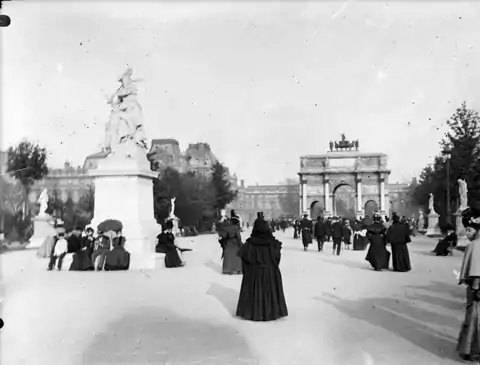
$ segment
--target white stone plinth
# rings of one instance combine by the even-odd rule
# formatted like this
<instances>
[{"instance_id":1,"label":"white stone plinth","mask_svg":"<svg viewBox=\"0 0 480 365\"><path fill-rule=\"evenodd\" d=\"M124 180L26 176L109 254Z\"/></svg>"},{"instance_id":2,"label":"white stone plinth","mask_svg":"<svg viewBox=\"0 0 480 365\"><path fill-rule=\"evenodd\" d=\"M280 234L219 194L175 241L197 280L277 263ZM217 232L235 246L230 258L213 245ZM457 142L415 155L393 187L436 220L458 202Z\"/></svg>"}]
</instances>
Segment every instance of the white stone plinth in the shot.
<instances>
[{"instance_id":1,"label":"white stone plinth","mask_svg":"<svg viewBox=\"0 0 480 365\"><path fill-rule=\"evenodd\" d=\"M428 237L438 237L442 236L441 231L439 227L439 215L436 213L432 213L428 215L428 225L427 230L425 234Z\"/></svg>"},{"instance_id":2,"label":"white stone plinth","mask_svg":"<svg viewBox=\"0 0 480 365\"><path fill-rule=\"evenodd\" d=\"M459 209L455 214L456 220L456 225L457 243L457 247L465 247L467 246L469 242L465 234L465 227L463 226L462 219L462 210Z\"/></svg>"},{"instance_id":3,"label":"white stone plinth","mask_svg":"<svg viewBox=\"0 0 480 365\"><path fill-rule=\"evenodd\" d=\"M46 215L37 216L33 218L34 226L34 234L30 239L29 248L39 248L44 242L47 237L52 236L56 234L55 230L53 226L54 219L50 215Z\"/></svg>"},{"instance_id":4,"label":"white stone plinth","mask_svg":"<svg viewBox=\"0 0 480 365\"><path fill-rule=\"evenodd\" d=\"M94 217L92 223L95 229L103 221L107 219L115 219L121 221L123 225L123 234L126 239L125 249L130 252L130 269L155 269L155 251L156 237L161 231L161 227L154 218L153 180L157 177L156 173L150 171L148 163L144 155L145 161L137 161L133 158L120 160L108 156L98 168L89 174L94 177L95 191L95 198Z\"/></svg>"}]
</instances>

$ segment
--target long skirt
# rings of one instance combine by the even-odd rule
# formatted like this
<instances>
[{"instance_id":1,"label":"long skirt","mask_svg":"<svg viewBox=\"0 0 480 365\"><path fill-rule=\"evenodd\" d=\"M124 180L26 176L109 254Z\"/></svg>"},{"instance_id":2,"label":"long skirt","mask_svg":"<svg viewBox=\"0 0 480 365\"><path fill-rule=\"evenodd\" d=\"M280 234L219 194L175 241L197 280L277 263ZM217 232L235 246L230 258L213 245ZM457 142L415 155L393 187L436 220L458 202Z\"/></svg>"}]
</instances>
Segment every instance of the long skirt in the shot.
<instances>
[{"instance_id":1,"label":"long skirt","mask_svg":"<svg viewBox=\"0 0 480 365\"><path fill-rule=\"evenodd\" d=\"M370 244L370 246L367 253L366 260L370 263L372 267L376 270L388 269L389 265L390 256L390 252L388 252L383 244Z\"/></svg>"},{"instance_id":2,"label":"long skirt","mask_svg":"<svg viewBox=\"0 0 480 365\"><path fill-rule=\"evenodd\" d=\"M48 236L43 243L38 249L36 255L41 258L50 258L52 250L55 240L53 236Z\"/></svg>"},{"instance_id":3,"label":"long skirt","mask_svg":"<svg viewBox=\"0 0 480 365\"><path fill-rule=\"evenodd\" d=\"M365 250L366 246L366 237L357 234L354 235L353 244L353 250L361 250L361 251Z\"/></svg>"},{"instance_id":4,"label":"long skirt","mask_svg":"<svg viewBox=\"0 0 480 365\"><path fill-rule=\"evenodd\" d=\"M399 272L406 272L411 270L411 266L410 261L408 248L406 243L401 244L397 243L395 244L391 244L392 256L392 262L393 270Z\"/></svg>"},{"instance_id":5,"label":"long skirt","mask_svg":"<svg viewBox=\"0 0 480 365\"><path fill-rule=\"evenodd\" d=\"M304 246L307 246L313 242L312 236L312 232L308 229L302 229L302 242Z\"/></svg>"},{"instance_id":6,"label":"long skirt","mask_svg":"<svg viewBox=\"0 0 480 365\"><path fill-rule=\"evenodd\" d=\"M298 233L298 231L296 227L294 227L294 234L293 238L296 239L298 239L299 238Z\"/></svg>"},{"instance_id":7,"label":"long skirt","mask_svg":"<svg viewBox=\"0 0 480 365\"><path fill-rule=\"evenodd\" d=\"M242 274L242 263L241 258L237 255L240 248L236 245L232 243L227 243L223 250L223 257L222 274Z\"/></svg>"},{"instance_id":8,"label":"long skirt","mask_svg":"<svg viewBox=\"0 0 480 365\"><path fill-rule=\"evenodd\" d=\"M271 321L288 316L288 312L283 287L282 277L278 267L256 266L244 265L242 282L237 307L236 315L245 319L255 321Z\"/></svg>"},{"instance_id":9,"label":"long skirt","mask_svg":"<svg viewBox=\"0 0 480 365\"><path fill-rule=\"evenodd\" d=\"M88 249L86 250L80 250L73 254L73 260L69 269L71 271L93 271L94 267L92 259L92 250Z\"/></svg>"},{"instance_id":10,"label":"long skirt","mask_svg":"<svg viewBox=\"0 0 480 365\"><path fill-rule=\"evenodd\" d=\"M469 287L467 287L467 304L466 308L465 319L461 327L461 328L457 344L457 351L461 357L467 360L480 360L480 324L479 315L480 301L475 300L474 296L474 291Z\"/></svg>"}]
</instances>

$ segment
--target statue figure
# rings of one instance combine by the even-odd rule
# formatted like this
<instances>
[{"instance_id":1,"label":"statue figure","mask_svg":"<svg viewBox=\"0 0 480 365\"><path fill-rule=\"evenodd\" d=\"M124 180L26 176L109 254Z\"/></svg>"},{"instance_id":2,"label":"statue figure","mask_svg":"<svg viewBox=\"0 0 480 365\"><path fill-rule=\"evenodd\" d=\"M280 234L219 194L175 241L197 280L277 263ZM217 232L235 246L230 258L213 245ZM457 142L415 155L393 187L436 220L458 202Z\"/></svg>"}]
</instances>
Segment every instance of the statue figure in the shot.
<instances>
[{"instance_id":1,"label":"statue figure","mask_svg":"<svg viewBox=\"0 0 480 365\"><path fill-rule=\"evenodd\" d=\"M128 68L119 78L121 85L113 95L109 99L107 103L111 105L112 109L109 121L106 126L105 149L110 152L120 145L132 140L143 149L147 150L147 144L145 134L143 127L143 111L136 97L138 93L135 82L131 77L133 72L132 68Z\"/></svg>"},{"instance_id":2,"label":"statue figure","mask_svg":"<svg viewBox=\"0 0 480 365\"><path fill-rule=\"evenodd\" d=\"M432 193L430 193L429 198L429 204L428 206L429 210L429 214L434 214L436 213L434 209L434 197Z\"/></svg>"},{"instance_id":3,"label":"statue figure","mask_svg":"<svg viewBox=\"0 0 480 365\"><path fill-rule=\"evenodd\" d=\"M46 211L48 207L48 202L49 200L48 193L47 189L44 189L40 195L38 199L38 203L40 204L39 216L47 216Z\"/></svg>"},{"instance_id":4,"label":"statue figure","mask_svg":"<svg viewBox=\"0 0 480 365\"><path fill-rule=\"evenodd\" d=\"M330 150L331 151L333 151L334 146L332 141L329 142Z\"/></svg>"},{"instance_id":5,"label":"statue figure","mask_svg":"<svg viewBox=\"0 0 480 365\"><path fill-rule=\"evenodd\" d=\"M417 226L418 229L424 229L425 223L425 219L422 210L419 210L419 216Z\"/></svg>"},{"instance_id":6,"label":"statue figure","mask_svg":"<svg viewBox=\"0 0 480 365\"><path fill-rule=\"evenodd\" d=\"M354 146L357 151L358 151L359 147L359 142L357 139L354 143Z\"/></svg>"},{"instance_id":7,"label":"statue figure","mask_svg":"<svg viewBox=\"0 0 480 365\"><path fill-rule=\"evenodd\" d=\"M175 213L175 203L176 197L172 198L171 199L171 209L169 214L170 218L174 218L175 216L174 211Z\"/></svg>"},{"instance_id":8,"label":"statue figure","mask_svg":"<svg viewBox=\"0 0 480 365\"><path fill-rule=\"evenodd\" d=\"M344 133L342 133L341 136L341 142L345 142L346 141L346 137Z\"/></svg>"},{"instance_id":9,"label":"statue figure","mask_svg":"<svg viewBox=\"0 0 480 365\"><path fill-rule=\"evenodd\" d=\"M464 210L468 208L468 190L467 183L462 179L458 179L457 181L459 185L459 189L460 205L459 210L463 211Z\"/></svg>"}]
</instances>

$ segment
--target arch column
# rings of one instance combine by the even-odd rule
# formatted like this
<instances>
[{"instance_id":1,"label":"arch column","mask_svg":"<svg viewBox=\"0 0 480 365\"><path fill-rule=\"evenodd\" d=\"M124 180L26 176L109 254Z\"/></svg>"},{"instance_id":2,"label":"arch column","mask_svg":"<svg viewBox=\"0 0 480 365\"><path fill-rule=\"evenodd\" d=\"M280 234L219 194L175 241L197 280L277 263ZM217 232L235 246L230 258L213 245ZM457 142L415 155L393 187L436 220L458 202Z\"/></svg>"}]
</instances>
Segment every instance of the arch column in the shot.
<instances>
[{"instance_id":1,"label":"arch column","mask_svg":"<svg viewBox=\"0 0 480 365\"><path fill-rule=\"evenodd\" d=\"M330 187L329 180L328 178L324 178L324 203L325 215L329 215L332 213L331 201Z\"/></svg>"},{"instance_id":2,"label":"arch column","mask_svg":"<svg viewBox=\"0 0 480 365\"><path fill-rule=\"evenodd\" d=\"M357 218L361 216L363 217L364 213L363 199L362 190L362 179L359 177L357 177L356 184L356 198L357 208L356 206L357 214Z\"/></svg>"},{"instance_id":3,"label":"arch column","mask_svg":"<svg viewBox=\"0 0 480 365\"><path fill-rule=\"evenodd\" d=\"M380 181L380 198L379 205L380 205L379 209L381 214L384 215L385 215L386 211L385 206L385 182L384 178L381 178Z\"/></svg>"}]
</instances>

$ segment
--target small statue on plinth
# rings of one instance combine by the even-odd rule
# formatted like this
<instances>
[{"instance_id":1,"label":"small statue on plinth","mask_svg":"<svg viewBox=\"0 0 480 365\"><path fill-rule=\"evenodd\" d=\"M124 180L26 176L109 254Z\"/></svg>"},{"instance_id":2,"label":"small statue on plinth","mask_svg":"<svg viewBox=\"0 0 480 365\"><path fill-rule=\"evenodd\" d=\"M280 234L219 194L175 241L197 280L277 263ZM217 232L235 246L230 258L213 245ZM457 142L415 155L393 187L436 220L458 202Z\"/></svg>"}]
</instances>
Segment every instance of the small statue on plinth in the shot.
<instances>
[{"instance_id":1,"label":"small statue on plinth","mask_svg":"<svg viewBox=\"0 0 480 365\"><path fill-rule=\"evenodd\" d=\"M43 217L47 216L46 209L47 211L48 206L49 198L47 189L44 189L40 195L38 199L38 203L40 204L40 207L38 216Z\"/></svg>"},{"instance_id":2,"label":"small statue on plinth","mask_svg":"<svg viewBox=\"0 0 480 365\"><path fill-rule=\"evenodd\" d=\"M459 186L459 190L460 204L459 210L460 212L466 210L468 207L468 190L467 183L462 179L458 179L457 181Z\"/></svg>"},{"instance_id":3,"label":"small statue on plinth","mask_svg":"<svg viewBox=\"0 0 480 365\"><path fill-rule=\"evenodd\" d=\"M430 193L429 196L429 207L428 205L429 211L429 215L437 215L437 214L434 209L434 197L432 193Z\"/></svg>"}]
</instances>

